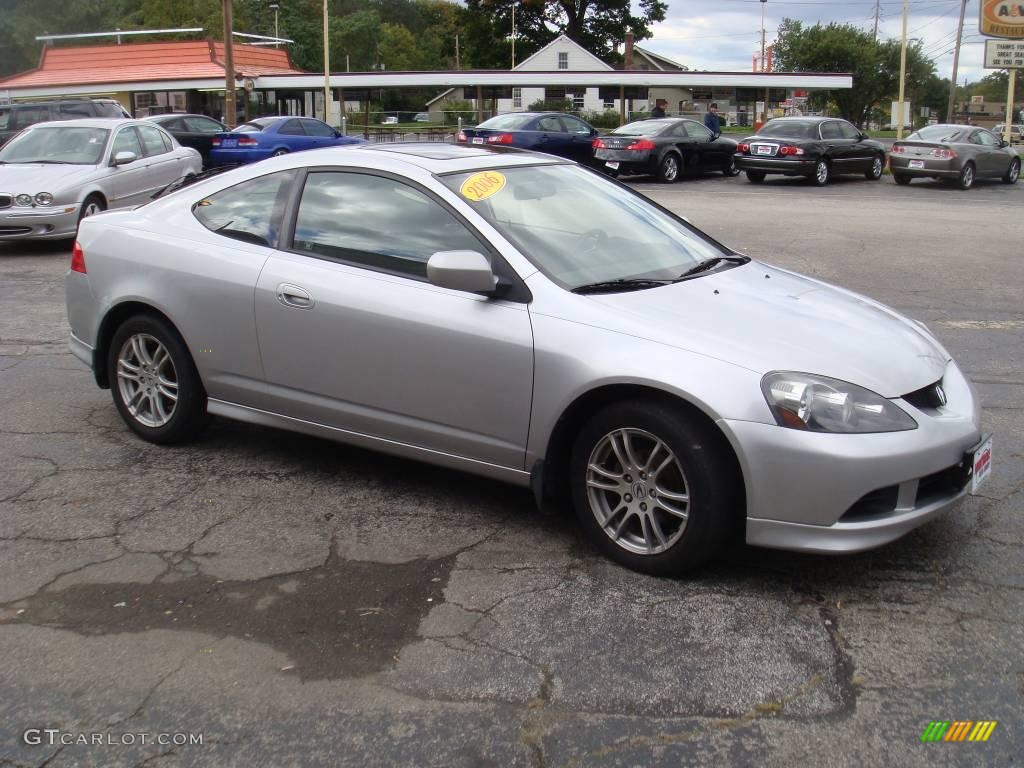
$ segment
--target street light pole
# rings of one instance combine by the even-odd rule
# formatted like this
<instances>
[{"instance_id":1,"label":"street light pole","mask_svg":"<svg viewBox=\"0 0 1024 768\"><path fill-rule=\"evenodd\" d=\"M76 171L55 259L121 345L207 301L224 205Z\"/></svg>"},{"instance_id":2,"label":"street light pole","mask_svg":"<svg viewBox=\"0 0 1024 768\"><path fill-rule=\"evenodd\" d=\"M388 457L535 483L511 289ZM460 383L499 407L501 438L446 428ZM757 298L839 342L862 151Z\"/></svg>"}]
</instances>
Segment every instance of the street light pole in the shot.
<instances>
[{"instance_id":1,"label":"street light pole","mask_svg":"<svg viewBox=\"0 0 1024 768\"><path fill-rule=\"evenodd\" d=\"M904 108L906 77L906 66L908 43L908 30L909 0L903 0L902 35L902 40L900 66L900 77L898 98L897 119L897 140L903 139L904 123Z\"/></svg>"},{"instance_id":2,"label":"street light pole","mask_svg":"<svg viewBox=\"0 0 1024 768\"><path fill-rule=\"evenodd\" d=\"M946 122L950 123L954 122L954 114L956 91L956 85L964 22L967 0L962 0L959 19L959 23L954 54L953 66L950 81L950 89L947 108L946 118Z\"/></svg>"},{"instance_id":3,"label":"street light pole","mask_svg":"<svg viewBox=\"0 0 1024 768\"><path fill-rule=\"evenodd\" d=\"M330 124L330 108L331 104L330 83L329 44L329 33L328 0L323 0L323 33L324 55L324 122Z\"/></svg>"},{"instance_id":4,"label":"street light pole","mask_svg":"<svg viewBox=\"0 0 1024 768\"><path fill-rule=\"evenodd\" d=\"M233 62L233 15L232 0L223 0L224 51L225 83L225 109L224 122L230 130L237 126L237 114L235 84L235 74Z\"/></svg>"},{"instance_id":5,"label":"street light pole","mask_svg":"<svg viewBox=\"0 0 1024 768\"><path fill-rule=\"evenodd\" d=\"M512 42L511 40L512 47L512 69L515 69L515 53L516 31L515 13L516 9L516 0L512 0Z\"/></svg>"}]
</instances>

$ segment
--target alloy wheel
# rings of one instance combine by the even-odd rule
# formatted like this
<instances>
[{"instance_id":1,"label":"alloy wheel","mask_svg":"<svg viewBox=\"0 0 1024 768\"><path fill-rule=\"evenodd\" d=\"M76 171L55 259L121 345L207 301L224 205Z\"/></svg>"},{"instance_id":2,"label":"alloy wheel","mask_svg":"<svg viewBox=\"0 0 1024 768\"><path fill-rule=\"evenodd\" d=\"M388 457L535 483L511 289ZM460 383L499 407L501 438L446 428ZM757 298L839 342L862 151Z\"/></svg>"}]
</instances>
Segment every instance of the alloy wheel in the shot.
<instances>
[{"instance_id":1,"label":"alloy wheel","mask_svg":"<svg viewBox=\"0 0 1024 768\"><path fill-rule=\"evenodd\" d=\"M969 164L962 169L960 180L960 185L962 189L968 189L973 186L974 178L974 169L972 165Z\"/></svg>"},{"instance_id":2,"label":"alloy wheel","mask_svg":"<svg viewBox=\"0 0 1024 768\"><path fill-rule=\"evenodd\" d=\"M82 214L83 218L95 215L103 211L103 209L96 201L90 201L84 208Z\"/></svg>"},{"instance_id":3,"label":"alloy wheel","mask_svg":"<svg viewBox=\"0 0 1024 768\"><path fill-rule=\"evenodd\" d=\"M879 157L875 157L872 166L871 174L873 179L878 179L881 177L883 170L883 165L882 161Z\"/></svg>"},{"instance_id":4,"label":"alloy wheel","mask_svg":"<svg viewBox=\"0 0 1024 768\"><path fill-rule=\"evenodd\" d=\"M829 167L827 162L821 159L816 166L815 177L818 184L823 185L828 181L829 173Z\"/></svg>"},{"instance_id":5,"label":"alloy wheel","mask_svg":"<svg viewBox=\"0 0 1024 768\"><path fill-rule=\"evenodd\" d=\"M675 181L679 172L679 165L674 155L668 155L663 162L663 169L662 174L664 179L669 182Z\"/></svg>"},{"instance_id":6,"label":"alloy wheel","mask_svg":"<svg viewBox=\"0 0 1024 768\"><path fill-rule=\"evenodd\" d=\"M1009 183L1016 183L1019 177L1021 165L1019 161L1013 161L1011 165L1008 176Z\"/></svg>"},{"instance_id":7,"label":"alloy wheel","mask_svg":"<svg viewBox=\"0 0 1024 768\"><path fill-rule=\"evenodd\" d=\"M152 335L140 333L129 337L122 346L117 359L117 375L119 391L123 402L131 416L144 426L155 428L163 426L169 422L174 414L178 399L178 377L170 354L166 347Z\"/></svg>"},{"instance_id":8,"label":"alloy wheel","mask_svg":"<svg viewBox=\"0 0 1024 768\"><path fill-rule=\"evenodd\" d=\"M621 428L610 432L597 442L589 457L586 473L586 489L590 510L606 535L621 548L640 555L654 555L668 550L681 538L687 526L690 510L690 491L684 472L674 453L663 440L645 430L634 428Z\"/></svg>"}]
</instances>

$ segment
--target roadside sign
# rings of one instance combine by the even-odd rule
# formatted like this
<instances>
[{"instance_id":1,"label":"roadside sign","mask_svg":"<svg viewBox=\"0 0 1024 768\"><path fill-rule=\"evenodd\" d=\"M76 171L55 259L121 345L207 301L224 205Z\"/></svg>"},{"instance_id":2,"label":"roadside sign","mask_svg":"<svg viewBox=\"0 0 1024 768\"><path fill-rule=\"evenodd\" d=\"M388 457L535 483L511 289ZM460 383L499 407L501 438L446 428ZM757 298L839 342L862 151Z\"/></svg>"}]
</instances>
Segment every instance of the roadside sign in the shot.
<instances>
[{"instance_id":1,"label":"roadside sign","mask_svg":"<svg viewBox=\"0 0 1024 768\"><path fill-rule=\"evenodd\" d=\"M1024 4L1019 0L982 0L980 7L979 30L980 34L993 37L1012 38L1024 38Z\"/></svg>"},{"instance_id":2,"label":"roadside sign","mask_svg":"<svg viewBox=\"0 0 1024 768\"><path fill-rule=\"evenodd\" d=\"M1024 68L1024 40L985 40L985 69L1001 69Z\"/></svg>"}]
</instances>

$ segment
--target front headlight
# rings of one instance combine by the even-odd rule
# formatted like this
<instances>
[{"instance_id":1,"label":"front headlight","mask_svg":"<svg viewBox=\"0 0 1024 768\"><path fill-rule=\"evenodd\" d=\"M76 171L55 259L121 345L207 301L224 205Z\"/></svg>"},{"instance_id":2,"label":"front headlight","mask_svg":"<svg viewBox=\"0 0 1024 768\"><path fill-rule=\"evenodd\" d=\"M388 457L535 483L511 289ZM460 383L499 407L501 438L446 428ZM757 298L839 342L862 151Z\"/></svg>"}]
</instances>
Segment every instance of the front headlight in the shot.
<instances>
[{"instance_id":1,"label":"front headlight","mask_svg":"<svg viewBox=\"0 0 1024 768\"><path fill-rule=\"evenodd\" d=\"M49 206L53 201L53 194L46 192L40 192L34 196L35 203L41 206Z\"/></svg>"},{"instance_id":2,"label":"front headlight","mask_svg":"<svg viewBox=\"0 0 1024 768\"><path fill-rule=\"evenodd\" d=\"M874 433L900 431L916 429L918 425L911 416L890 401L862 387L827 377L795 372L772 372L763 377L761 387L768 404L780 426L806 431L832 433Z\"/></svg>"},{"instance_id":3,"label":"front headlight","mask_svg":"<svg viewBox=\"0 0 1024 768\"><path fill-rule=\"evenodd\" d=\"M25 194L18 194L15 198L16 204L20 206L28 206L32 205L33 200L31 195Z\"/></svg>"}]
</instances>

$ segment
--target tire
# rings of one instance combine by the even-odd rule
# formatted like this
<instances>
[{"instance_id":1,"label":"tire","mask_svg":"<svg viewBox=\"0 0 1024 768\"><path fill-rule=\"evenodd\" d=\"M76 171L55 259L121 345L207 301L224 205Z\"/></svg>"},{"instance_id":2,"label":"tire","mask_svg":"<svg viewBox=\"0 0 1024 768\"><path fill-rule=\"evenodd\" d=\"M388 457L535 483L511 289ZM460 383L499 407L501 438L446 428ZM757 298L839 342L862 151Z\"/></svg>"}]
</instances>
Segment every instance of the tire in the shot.
<instances>
[{"instance_id":1,"label":"tire","mask_svg":"<svg viewBox=\"0 0 1024 768\"><path fill-rule=\"evenodd\" d=\"M810 177L811 182L816 186L823 187L827 185L830 181L831 171L829 163L826 159L822 158L817 161L814 172Z\"/></svg>"},{"instance_id":2,"label":"tire","mask_svg":"<svg viewBox=\"0 0 1024 768\"><path fill-rule=\"evenodd\" d=\"M906 174L902 174L894 173L893 178L896 184L901 185L908 185L911 183L912 177Z\"/></svg>"},{"instance_id":3,"label":"tire","mask_svg":"<svg viewBox=\"0 0 1024 768\"><path fill-rule=\"evenodd\" d=\"M679 178L681 168L679 155L671 152L665 155L659 164L657 176L658 181L662 183L675 183Z\"/></svg>"},{"instance_id":4,"label":"tire","mask_svg":"<svg viewBox=\"0 0 1024 768\"><path fill-rule=\"evenodd\" d=\"M875 156L872 161L872 168L864 173L867 180L876 181L880 180L882 176L884 168L884 158L881 156Z\"/></svg>"},{"instance_id":5,"label":"tire","mask_svg":"<svg viewBox=\"0 0 1024 768\"><path fill-rule=\"evenodd\" d=\"M745 172L747 177L748 182L752 183L757 184L763 183L766 177L766 173L761 171L751 171L749 170Z\"/></svg>"},{"instance_id":6,"label":"tire","mask_svg":"<svg viewBox=\"0 0 1024 768\"><path fill-rule=\"evenodd\" d=\"M969 162L964 165L961 171L960 175L956 182L958 187L962 190L968 190L973 187L975 179L975 168L973 163Z\"/></svg>"},{"instance_id":7,"label":"tire","mask_svg":"<svg viewBox=\"0 0 1024 768\"><path fill-rule=\"evenodd\" d=\"M144 440L159 444L183 443L195 438L208 423L206 392L187 347L177 332L165 319L152 315L142 314L133 316L120 325L113 335L107 355L107 373L115 406L128 427ZM167 356L161 358L161 348ZM134 403L135 414L129 404ZM169 395L176 394L176 400Z\"/></svg>"},{"instance_id":8,"label":"tire","mask_svg":"<svg viewBox=\"0 0 1024 768\"><path fill-rule=\"evenodd\" d=\"M1016 159L1012 160L1007 172L1002 178L1002 181L1007 184L1016 184L1020 174L1021 162L1019 158Z\"/></svg>"},{"instance_id":9,"label":"tire","mask_svg":"<svg viewBox=\"0 0 1024 768\"><path fill-rule=\"evenodd\" d=\"M272 157L276 157L285 155L289 153L289 150L283 148L279 148L272 153Z\"/></svg>"},{"instance_id":10,"label":"tire","mask_svg":"<svg viewBox=\"0 0 1024 768\"><path fill-rule=\"evenodd\" d=\"M106 204L102 197L92 193L83 200L80 210L78 220L79 225L83 219L106 210Z\"/></svg>"},{"instance_id":11,"label":"tire","mask_svg":"<svg viewBox=\"0 0 1024 768\"><path fill-rule=\"evenodd\" d=\"M735 177L739 175L740 171L737 167L735 161L735 156L730 159L729 165L725 167L722 171L724 176L729 177Z\"/></svg>"},{"instance_id":12,"label":"tire","mask_svg":"<svg viewBox=\"0 0 1024 768\"><path fill-rule=\"evenodd\" d=\"M574 506L582 527L598 549L623 566L654 575L675 575L699 566L719 552L742 519L741 483L735 461L715 429L665 402L629 401L610 405L594 415L577 435L570 462L570 481ZM632 454L634 463L616 458ZM626 447L622 435L628 435L632 450ZM668 512L662 504L673 506L675 513ZM648 473L651 466L659 466L655 472Z\"/></svg>"}]
</instances>

